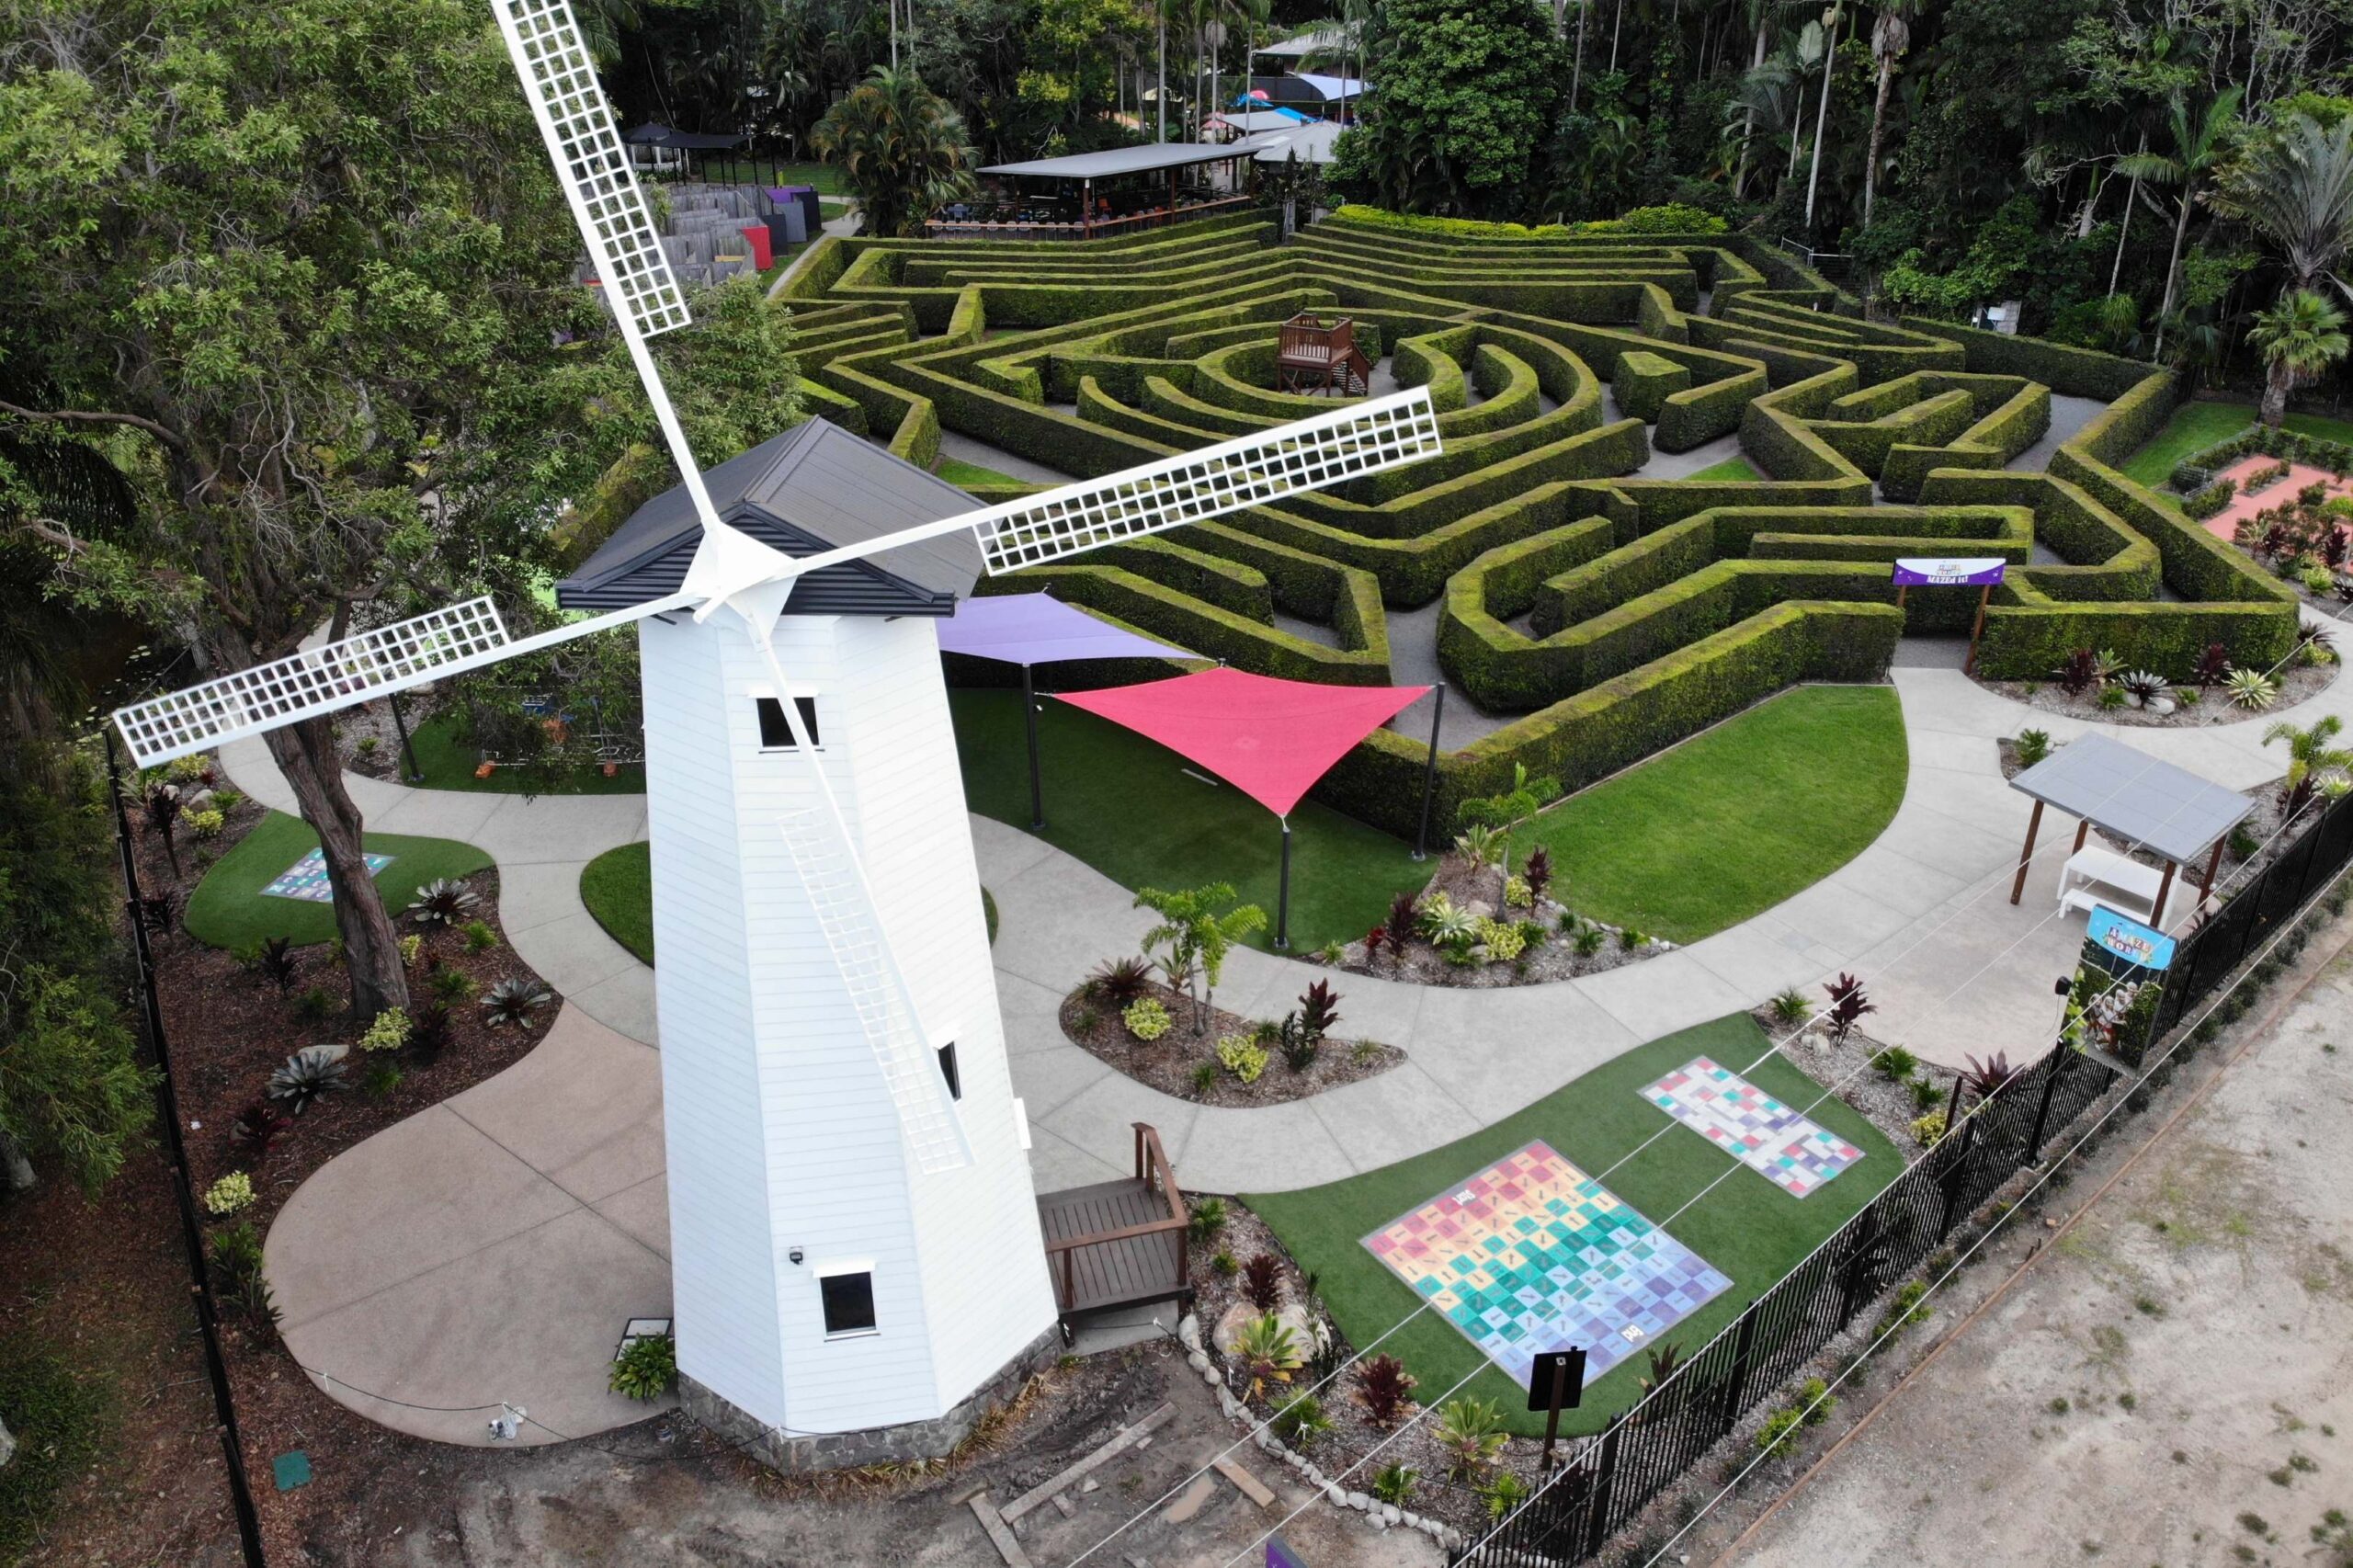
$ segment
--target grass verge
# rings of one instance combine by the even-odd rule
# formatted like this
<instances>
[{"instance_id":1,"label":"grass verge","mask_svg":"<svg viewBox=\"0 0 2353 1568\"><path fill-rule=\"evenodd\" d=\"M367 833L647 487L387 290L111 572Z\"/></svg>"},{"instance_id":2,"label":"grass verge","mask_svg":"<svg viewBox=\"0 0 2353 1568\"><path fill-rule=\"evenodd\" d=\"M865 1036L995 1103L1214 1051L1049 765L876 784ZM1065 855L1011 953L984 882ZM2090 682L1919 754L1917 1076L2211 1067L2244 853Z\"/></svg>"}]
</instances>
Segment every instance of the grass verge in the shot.
<instances>
[{"instance_id":1,"label":"grass verge","mask_svg":"<svg viewBox=\"0 0 2353 1568\"><path fill-rule=\"evenodd\" d=\"M104 1458L113 1421L111 1387L92 1374L78 1374L62 1358L21 1339L0 1345L0 1415L17 1443L15 1458L0 1471L0 1562L16 1562L38 1542L63 1491Z\"/></svg>"},{"instance_id":2,"label":"grass verge","mask_svg":"<svg viewBox=\"0 0 2353 1568\"><path fill-rule=\"evenodd\" d=\"M1628 1052L1481 1131L1434 1151L1336 1183L1291 1192L1242 1195L1273 1229L1302 1268L1317 1274L1324 1300L1350 1342L1360 1349L1415 1312L1421 1299L1362 1244L1362 1239L1508 1153L1540 1138L1731 1279L1733 1285L1667 1331L1663 1340L1693 1354L1899 1174L1904 1159L1863 1117L1824 1091L1799 1069L1778 1056L1757 1062L1769 1041L1749 1016L1736 1015L1678 1032ZM1804 1199L1796 1199L1695 1131L1679 1126L1638 1093L1643 1085L1704 1053L1865 1152L1862 1159ZM1417 1315L1383 1344L1419 1380L1418 1397L1432 1402L1468 1376L1464 1394L1497 1402L1516 1432L1540 1436L1544 1417L1527 1414L1525 1392L1488 1362L1483 1353L1435 1310ZM1637 1399L1646 1358L1637 1352L1586 1388L1581 1408L1563 1415L1564 1432L1593 1432Z\"/></svg>"},{"instance_id":3,"label":"grass verge","mask_svg":"<svg viewBox=\"0 0 2353 1568\"><path fill-rule=\"evenodd\" d=\"M2200 401L2184 403L2175 411L2165 426L2122 465L2123 472L2133 480L2160 493L2177 465L2196 451L2234 436L2256 422L2258 408L2251 403ZM2340 442L2353 443L2353 423L2320 415L2290 414L2284 422L2289 429Z\"/></svg>"},{"instance_id":4,"label":"grass verge","mask_svg":"<svg viewBox=\"0 0 2353 1568\"><path fill-rule=\"evenodd\" d=\"M328 941L337 934L332 905L264 894L261 891L319 843L313 830L298 817L271 812L208 871L188 899L184 916L185 928L200 942L233 951L276 936L290 938L297 947ZM377 874L376 881L387 908L396 915L412 902L419 886L441 878L465 876L492 867L492 857L475 846L453 840L369 833L363 837L366 850L392 857L392 863Z\"/></svg>"},{"instance_id":5,"label":"grass verge","mask_svg":"<svg viewBox=\"0 0 2353 1568\"><path fill-rule=\"evenodd\" d=\"M582 869L580 894L590 914L609 936L646 964L654 962L654 941L652 922L649 844L642 841L618 846L595 858Z\"/></svg>"}]
</instances>

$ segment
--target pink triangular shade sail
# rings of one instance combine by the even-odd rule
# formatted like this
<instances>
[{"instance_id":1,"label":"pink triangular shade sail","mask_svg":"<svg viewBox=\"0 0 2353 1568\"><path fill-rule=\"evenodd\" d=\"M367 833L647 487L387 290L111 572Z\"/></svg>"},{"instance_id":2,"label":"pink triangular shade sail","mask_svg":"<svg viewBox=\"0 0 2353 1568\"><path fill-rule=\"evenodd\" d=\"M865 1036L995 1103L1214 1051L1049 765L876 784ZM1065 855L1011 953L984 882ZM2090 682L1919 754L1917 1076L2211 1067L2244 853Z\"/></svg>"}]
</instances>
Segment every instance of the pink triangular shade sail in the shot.
<instances>
[{"instance_id":1,"label":"pink triangular shade sail","mask_svg":"<svg viewBox=\"0 0 2353 1568\"><path fill-rule=\"evenodd\" d=\"M1192 658L1186 651L1113 626L1045 593L967 597L960 602L953 616L938 623L938 642L942 651L1027 665L1072 660L1124 657Z\"/></svg>"},{"instance_id":2,"label":"pink triangular shade sail","mask_svg":"<svg viewBox=\"0 0 2353 1568\"><path fill-rule=\"evenodd\" d=\"M1356 744L1429 690L1428 687L1349 687L1292 681L1219 668L1165 680L1061 696L1061 699L1129 728L1185 756L1238 788L1279 816L1288 816L1310 788Z\"/></svg>"}]
</instances>

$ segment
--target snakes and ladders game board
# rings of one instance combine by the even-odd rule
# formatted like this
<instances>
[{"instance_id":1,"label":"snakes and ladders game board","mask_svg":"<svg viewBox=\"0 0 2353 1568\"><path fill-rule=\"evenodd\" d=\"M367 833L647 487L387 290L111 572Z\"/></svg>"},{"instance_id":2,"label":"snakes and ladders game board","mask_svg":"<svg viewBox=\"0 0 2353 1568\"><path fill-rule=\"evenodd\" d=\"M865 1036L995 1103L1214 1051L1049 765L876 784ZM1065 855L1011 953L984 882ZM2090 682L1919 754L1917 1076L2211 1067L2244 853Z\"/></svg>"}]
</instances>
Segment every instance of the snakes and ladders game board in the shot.
<instances>
[{"instance_id":1,"label":"snakes and ladders game board","mask_svg":"<svg viewBox=\"0 0 2353 1568\"><path fill-rule=\"evenodd\" d=\"M1652 1083L1640 1091L1646 1099L1798 1199L1808 1196L1864 1156L1863 1153L1704 1055Z\"/></svg>"},{"instance_id":2,"label":"snakes and ladders game board","mask_svg":"<svg viewBox=\"0 0 2353 1568\"><path fill-rule=\"evenodd\" d=\"M328 873L321 849L313 847L285 871L261 890L264 895L323 903L333 901ZM370 875L378 875L392 862L393 856L368 853L366 858Z\"/></svg>"},{"instance_id":3,"label":"snakes and ladders game board","mask_svg":"<svg viewBox=\"0 0 2353 1568\"><path fill-rule=\"evenodd\" d=\"M1541 1141L1536 1140L1363 1238L1367 1248L1516 1381L1526 1386L1536 1353L1568 1346L1585 1346L1588 1384L1731 1286L1732 1281Z\"/></svg>"}]
</instances>

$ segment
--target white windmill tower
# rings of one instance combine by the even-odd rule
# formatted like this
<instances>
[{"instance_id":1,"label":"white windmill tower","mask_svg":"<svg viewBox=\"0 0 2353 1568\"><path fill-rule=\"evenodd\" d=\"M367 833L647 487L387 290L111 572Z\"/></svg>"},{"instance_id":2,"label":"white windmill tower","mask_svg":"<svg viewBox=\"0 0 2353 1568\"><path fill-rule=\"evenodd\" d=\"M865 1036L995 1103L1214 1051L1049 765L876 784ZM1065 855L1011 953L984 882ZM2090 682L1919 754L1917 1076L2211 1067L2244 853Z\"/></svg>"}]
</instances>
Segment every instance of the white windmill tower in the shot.
<instances>
[{"instance_id":1,"label":"white windmill tower","mask_svg":"<svg viewBox=\"0 0 2353 1568\"><path fill-rule=\"evenodd\" d=\"M565 0L494 0L501 27L613 314L680 471L691 516L647 545L612 611L513 641L488 597L458 604L123 709L114 720L144 767L624 624L640 627L677 1356L689 1408L790 1467L941 1452L1051 1335L1056 1317L1009 1076L934 624L953 598L923 584L961 554L994 572L1039 563L1413 460L1438 449L1433 408L1418 390L1002 506L945 517L946 504L840 519L839 539L788 528L767 542L722 517L688 448L644 340L689 320ZM931 565L902 576L883 554Z\"/></svg>"}]
</instances>

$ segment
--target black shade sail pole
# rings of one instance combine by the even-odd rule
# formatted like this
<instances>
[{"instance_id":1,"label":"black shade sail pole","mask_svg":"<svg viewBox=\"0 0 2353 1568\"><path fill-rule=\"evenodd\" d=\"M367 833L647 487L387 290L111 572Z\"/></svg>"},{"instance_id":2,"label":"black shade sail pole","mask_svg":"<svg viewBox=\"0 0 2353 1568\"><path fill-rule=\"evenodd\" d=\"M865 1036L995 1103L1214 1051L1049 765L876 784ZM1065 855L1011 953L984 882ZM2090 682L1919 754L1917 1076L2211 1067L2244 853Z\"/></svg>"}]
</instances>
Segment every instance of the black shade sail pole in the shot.
<instances>
[{"instance_id":1,"label":"black shade sail pole","mask_svg":"<svg viewBox=\"0 0 2353 1568\"><path fill-rule=\"evenodd\" d=\"M1281 819L1281 847L1278 925L1273 945L1278 949L1288 949L1288 914L1291 853L1291 832L1286 816Z\"/></svg>"},{"instance_id":2,"label":"black shade sail pole","mask_svg":"<svg viewBox=\"0 0 2353 1568\"><path fill-rule=\"evenodd\" d=\"M1032 666L1026 663L1022 666L1023 705L1029 757L1033 831L1042 829L1045 825L1042 804L1039 735Z\"/></svg>"},{"instance_id":3,"label":"black shade sail pole","mask_svg":"<svg viewBox=\"0 0 2353 1568\"><path fill-rule=\"evenodd\" d=\"M1447 689L1442 680L1435 686L1436 697L1416 843L1412 857L1416 862L1426 858L1427 840L1432 805L1440 743L1440 729Z\"/></svg>"}]
</instances>

